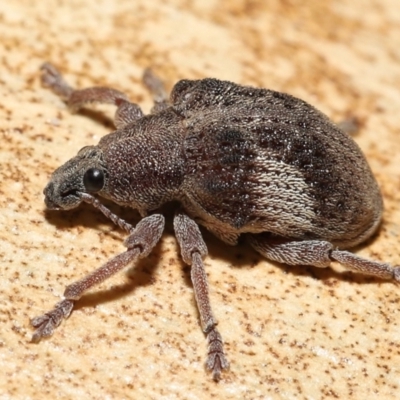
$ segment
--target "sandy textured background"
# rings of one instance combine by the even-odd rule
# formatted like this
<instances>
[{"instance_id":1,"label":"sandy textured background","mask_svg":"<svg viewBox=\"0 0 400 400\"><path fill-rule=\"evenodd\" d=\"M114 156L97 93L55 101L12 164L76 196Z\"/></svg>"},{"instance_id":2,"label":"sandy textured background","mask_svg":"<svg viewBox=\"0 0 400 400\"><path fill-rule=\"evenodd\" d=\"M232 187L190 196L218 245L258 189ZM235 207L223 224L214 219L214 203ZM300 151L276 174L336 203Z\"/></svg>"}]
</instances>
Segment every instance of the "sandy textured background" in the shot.
<instances>
[{"instance_id":1,"label":"sandy textured background","mask_svg":"<svg viewBox=\"0 0 400 400\"><path fill-rule=\"evenodd\" d=\"M148 111L152 101L140 82L143 69L151 65L170 87L179 79L211 76L288 92L306 99L338 121L356 116L362 124L356 139L366 154L383 190L386 206L383 225L378 235L357 251L361 255L399 265L400 209L399 129L400 89L400 13L398 0L272 1L255 0L153 1L108 0L40 1L19 0L0 4L0 135L0 224L0 399L340 399L399 398L400 364L399 286L388 282L316 268L291 268L267 262L247 247L228 248L206 233L210 254L206 261L212 292L212 300L232 367L217 385L203 369L206 347L193 297L188 268L182 264L170 227L151 256L126 273L121 273L84 297L70 319L49 339L36 345L28 343L32 332L28 319L49 309L58 301L66 286L122 250L124 234L88 205L71 212L45 212L42 191L51 172L85 145L93 144L112 129L104 118L70 114L59 98L39 85L39 64L50 60L61 68L71 83L81 87L104 83L125 91ZM117 208L113 209L133 222L139 220L136 214ZM101 108L110 117L114 110Z\"/></svg>"}]
</instances>

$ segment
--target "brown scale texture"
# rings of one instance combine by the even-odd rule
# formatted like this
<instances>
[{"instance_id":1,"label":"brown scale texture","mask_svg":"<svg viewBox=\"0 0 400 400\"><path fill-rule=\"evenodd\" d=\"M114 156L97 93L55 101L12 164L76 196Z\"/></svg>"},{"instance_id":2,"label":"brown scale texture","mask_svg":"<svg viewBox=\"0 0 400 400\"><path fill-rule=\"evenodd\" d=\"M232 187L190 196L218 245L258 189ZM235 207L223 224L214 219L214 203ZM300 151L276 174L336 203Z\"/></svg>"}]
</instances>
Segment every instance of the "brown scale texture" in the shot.
<instances>
[{"instance_id":1,"label":"brown scale texture","mask_svg":"<svg viewBox=\"0 0 400 400\"><path fill-rule=\"evenodd\" d=\"M234 228L245 232L254 228L298 239L323 239L344 247L352 246L362 241L374 231L380 220L382 204L379 188L361 151L351 138L332 123L321 113L305 102L289 95L268 90L242 86L213 79L206 79L199 81L181 81L175 86L171 97L177 112L186 117L187 134L185 142L185 152L187 160L187 187L192 199L208 213ZM290 188L283 192L282 205L263 217L260 208L266 208L274 199L274 192L266 190L259 191L259 179L271 172L269 165L258 162L260 155L283 167L271 175L271 184L287 182ZM293 215L294 205L309 208L311 203L313 218L300 217L299 221L282 221L282 227L275 227L285 212ZM293 174L300 175L307 187L292 182ZM285 165L291 167L286 171Z\"/></svg>"}]
</instances>

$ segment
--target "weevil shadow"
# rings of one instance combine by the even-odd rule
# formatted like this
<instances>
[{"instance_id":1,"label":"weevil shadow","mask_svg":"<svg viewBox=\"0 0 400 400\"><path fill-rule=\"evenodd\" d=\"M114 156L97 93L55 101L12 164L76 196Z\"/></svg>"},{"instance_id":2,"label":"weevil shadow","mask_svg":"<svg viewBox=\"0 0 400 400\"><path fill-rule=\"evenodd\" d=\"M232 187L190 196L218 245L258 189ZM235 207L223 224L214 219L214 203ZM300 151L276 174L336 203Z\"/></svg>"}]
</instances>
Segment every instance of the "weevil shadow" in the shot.
<instances>
[{"instance_id":1,"label":"weevil shadow","mask_svg":"<svg viewBox=\"0 0 400 400\"><path fill-rule=\"evenodd\" d=\"M162 239L146 258L140 259L130 264L119 272L119 274L125 274L126 279L128 280L125 284L114 286L108 289L98 290L94 287L92 291L83 295L81 299L77 301L74 310L97 305L114 301L127 296L134 292L137 287L146 286L151 285L154 281L153 272L161 263L161 256L162 252L161 247ZM107 218L100 212L88 204L83 203L77 208L66 212L50 210L44 210L44 214L47 221L58 228L66 231L71 228L78 226L99 231L99 226L107 226L101 230L108 236L116 237L122 241L129 235L117 227ZM141 219L137 211L129 208L120 207L114 203L102 200L102 203L113 212L131 224L136 225ZM93 271L109 260L108 258L98 265L93 265ZM171 225L167 223L166 232L170 231ZM112 256L116 256L121 253L116 253ZM66 282L67 285L73 282Z\"/></svg>"},{"instance_id":2,"label":"weevil shadow","mask_svg":"<svg viewBox=\"0 0 400 400\"><path fill-rule=\"evenodd\" d=\"M77 114L90 119L110 130L110 132L115 130L116 128L114 124L113 118L109 117L104 111L93 109L85 108L81 108L77 113Z\"/></svg>"},{"instance_id":3,"label":"weevil shadow","mask_svg":"<svg viewBox=\"0 0 400 400\"><path fill-rule=\"evenodd\" d=\"M66 211L52 210L44 209L43 213L46 221L61 230L66 231L71 228L79 226L80 227L89 228L99 232L100 226L105 227L107 234L120 236L123 235L127 236L127 234L115 225L106 217L100 212L92 206L83 202L80 206L75 209ZM102 203L111 211L132 225L136 225L141 218L136 210L119 206L112 202L102 199Z\"/></svg>"},{"instance_id":4,"label":"weevil shadow","mask_svg":"<svg viewBox=\"0 0 400 400\"><path fill-rule=\"evenodd\" d=\"M209 254L204 261L216 259L220 260L230 268L252 269L264 260L291 275L302 277L311 277L320 281L325 285L332 286L334 280L360 284L375 284L383 281L378 278L345 271L341 272L330 268L320 268L300 265L292 266L282 264L268 260L258 253L246 242L242 241L236 246L229 246L218 239L205 229L201 229L203 236L208 248ZM86 294L82 298L76 305L76 309L94 306L100 304L110 302L130 295L136 287L149 285L154 281L152 275L154 270L161 263L160 242L147 258L139 260L131 266L124 270L131 280L125 284ZM125 233L113 225L105 216L88 204L83 203L76 209L65 212L45 210L45 219L62 230L78 226L99 230L99 226L107 226L105 234L116 237L122 240L126 237ZM102 199L102 203L108 207L111 211L134 225L141 219L138 213L133 209L121 207L112 202ZM165 232L169 233L173 232L172 221L173 207L163 208L163 214L167 215ZM185 284L191 287L190 267L181 262L181 267L183 272ZM375 240L377 235L374 236L351 251L357 251L368 246Z\"/></svg>"}]
</instances>

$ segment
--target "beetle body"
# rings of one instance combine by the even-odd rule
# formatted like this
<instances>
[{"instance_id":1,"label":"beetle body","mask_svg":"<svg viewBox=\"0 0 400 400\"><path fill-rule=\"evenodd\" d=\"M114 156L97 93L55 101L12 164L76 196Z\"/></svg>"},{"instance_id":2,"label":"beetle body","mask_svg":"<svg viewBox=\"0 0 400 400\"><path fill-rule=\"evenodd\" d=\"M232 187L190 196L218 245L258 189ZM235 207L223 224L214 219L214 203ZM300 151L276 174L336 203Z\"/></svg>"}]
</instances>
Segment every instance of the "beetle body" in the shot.
<instances>
[{"instance_id":1,"label":"beetle body","mask_svg":"<svg viewBox=\"0 0 400 400\"><path fill-rule=\"evenodd\" d=\"M298 240L326 240L341 248L348 248L360 243L374 232L381 219L382 201L379 189L365 158L354 141L312 106L289 95L269 90L252 88L214 79L195 81L179 81L171 95L172 104L158 113L145 116L102 138L97 147L86 147L71 163L76 166L93 162L92 166L104 170L105 182L98 194L119 204L137 209L144 215L171 200L179 200L187 213L226 242L235 245L239 235L247 232L256 233L267 232L275 235ZM65 166L54 174L53 182L59 176L66 182ZM83 174L78 168L74 173L82 180Z\"/></svg>"},{"instance_id":2,"label":"beetle body","mask_svg":"<svg viewBox=\"0 0 400 400\"><path fill-rule=\"evenodd\" d=\"M150 74L144 79L158 100L151 114L146 115L121 92L109 88L71 89L53 66L45 64L43 81L66 99L68 105L75 109L94 100L118 105L115 120L117 130L102 138L97 146L85 146L76 156L55 171L44 191L46 204L51 209L72 209L84 201L92 204L130 234L125 242L126 252L117 256L89 275L67 287L62 301L51 311L31 321L37 329L34 335L35 341L50 334L72 310L75 302L91 287L103 281L133 261L148 254L160 238L164 227L164 217L156 212L164 203L174 200L182 204L174 218L174 228L184 262L192 266L191 275L202 326L210 344L206 364L216 380L228 364L209 300L207 279L202 260L208 252L197 224L202 225L228 244L235 245L240 236L244 236L257 251L269 259L293 265L301 264L327 268L332 261L338 261L350 270L400 282L400 268L364 259L342 249L353 247L372 235L380 223L382 212L382 198L376 181L360 149L351 138L314 107L295 97L270 90L253 88L215 79L183 80L176 84L168 101L163 94L160 81ZM94 195L105 197L121 205L137 209L143 218L135 227L110 212Z\"/></svg>"}]
</instances>

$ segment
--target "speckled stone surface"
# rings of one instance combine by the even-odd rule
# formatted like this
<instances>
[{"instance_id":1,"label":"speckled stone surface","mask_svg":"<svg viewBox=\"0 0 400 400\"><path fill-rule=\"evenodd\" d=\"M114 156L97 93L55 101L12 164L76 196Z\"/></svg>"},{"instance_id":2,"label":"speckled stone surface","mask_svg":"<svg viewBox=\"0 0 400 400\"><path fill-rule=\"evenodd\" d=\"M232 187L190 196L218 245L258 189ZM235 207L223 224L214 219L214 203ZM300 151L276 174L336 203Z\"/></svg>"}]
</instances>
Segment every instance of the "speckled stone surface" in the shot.
<instances>
[{"instance_id":1,"label":"speckled stone surface","mask_svg":"<svg viewBox=\"0 0 400 400\"><path fill-rule=\"evenodd\" d=\"M47 340L32 345L29 319L51 308L60 298L65 287L125 248L121 245L125 235L89 205L69 212L45 212L42 191L51 172L85 145L96 143L100 137L113 129L108 120L114 109L100 106L97 111L71 115L59 98L39 85L39 65L48 60L59 66L71 83L81 88L92 85L106 84L127 92L131 98L149 111L152 100L140 82L144 68L151 66L170 88L179 79L211 76L288 92L305 99L338 121L351 117L358 118L361 127L355 139L363 149L382 188L386 206L382 228L374 238L356 251L363 256L400 265L400 216L399 121L400 99L400 17L397 0L273 1L134 1L126 0L20 1L3 3L0 10L0 132L1 136L0 159L0 399L394 399L400 396L400 288L395 283L344 273L338 264L334 270L281 266L264 260L245 245L230 249L206 232L210 255L205 261L211 288L211 298L232 367L217 384L203 368L207 345L200 328L188 268L182 263L170 223L165 234L151 256L85 295L69 319ZM114 206L113 210L133 222L138 220L137 214Z\"/></svg>"}]
</instances>

